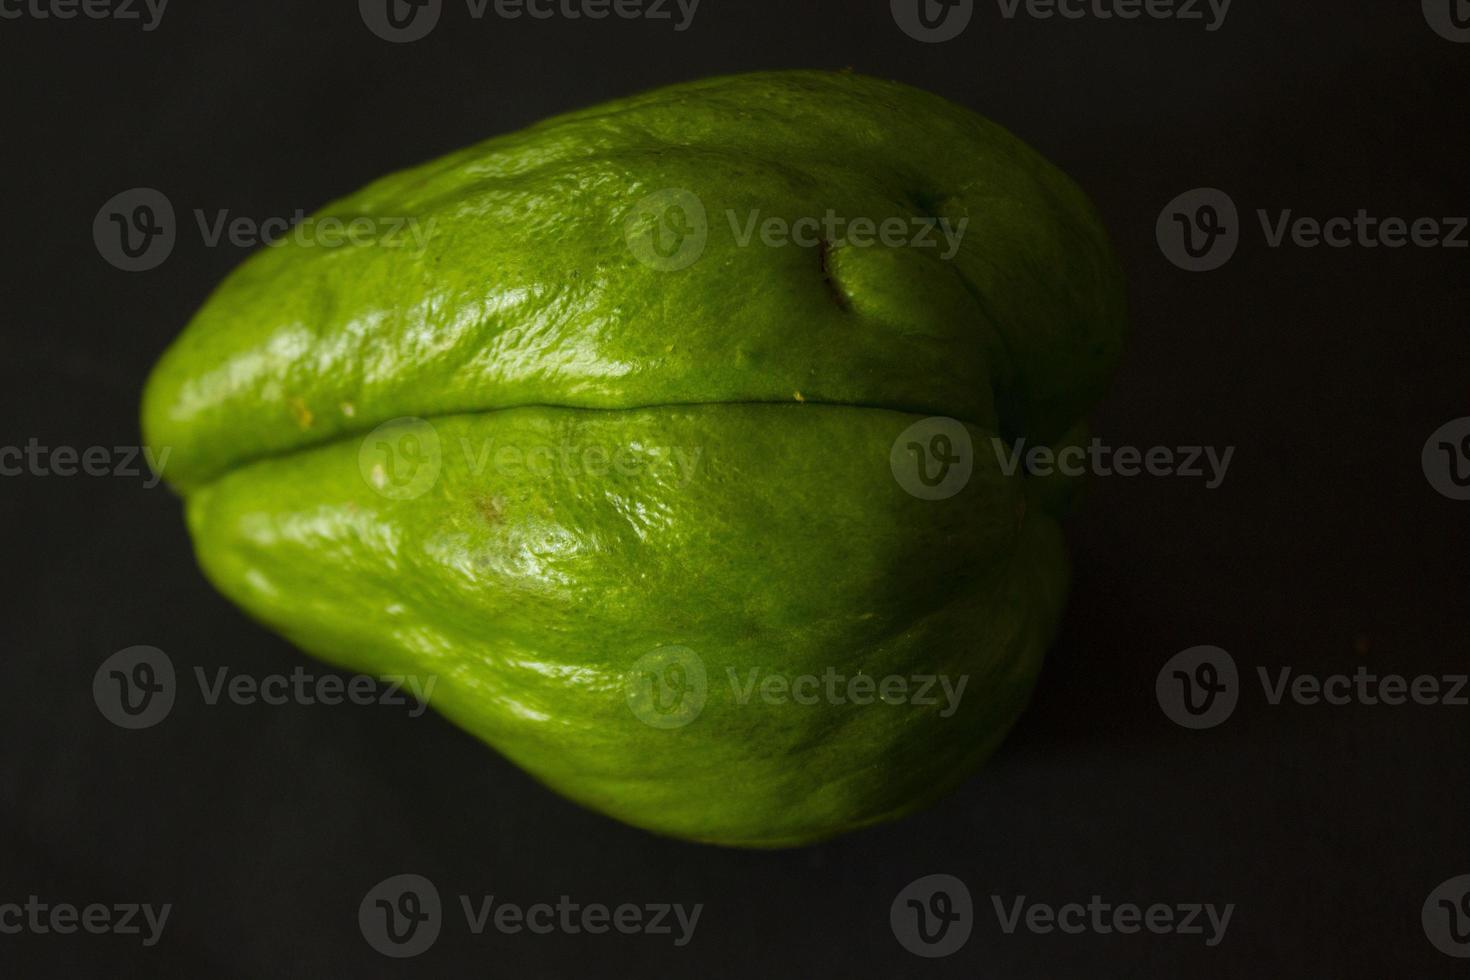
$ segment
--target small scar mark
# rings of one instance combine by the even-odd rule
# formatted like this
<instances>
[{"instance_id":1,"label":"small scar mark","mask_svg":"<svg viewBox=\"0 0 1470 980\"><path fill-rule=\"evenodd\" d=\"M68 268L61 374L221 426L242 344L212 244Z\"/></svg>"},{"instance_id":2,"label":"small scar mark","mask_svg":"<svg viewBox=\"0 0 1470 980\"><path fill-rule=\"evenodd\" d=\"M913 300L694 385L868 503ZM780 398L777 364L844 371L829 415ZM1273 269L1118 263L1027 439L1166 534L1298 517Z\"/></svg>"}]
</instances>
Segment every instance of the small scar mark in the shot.
<instances>
[{"instance_id":1,"label":"small scar mark","mask_svg":"<svg viewBox=\"0 0 1470 980\"><path fill-rule=\"evenodd\" d=\"M831 264L832 244L824 238L820 242L818 251L819 255L820 268L829 296L840 309L846 311L851 308L850 300L843 290L836 276Z\"/></svg>"}]
</instances>

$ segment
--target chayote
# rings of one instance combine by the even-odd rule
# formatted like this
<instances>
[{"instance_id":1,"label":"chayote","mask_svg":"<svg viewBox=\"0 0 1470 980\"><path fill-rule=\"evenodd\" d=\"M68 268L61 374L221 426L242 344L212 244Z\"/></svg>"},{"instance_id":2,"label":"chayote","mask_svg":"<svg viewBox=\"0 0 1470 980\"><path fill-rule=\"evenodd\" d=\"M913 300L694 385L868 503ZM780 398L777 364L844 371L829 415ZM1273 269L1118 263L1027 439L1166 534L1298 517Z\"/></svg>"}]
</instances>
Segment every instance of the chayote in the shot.
<instances>
[{"instance_id":1,"label":"chayote","mask_svg":"<svg viewBox=\"0 0 1470 980\"><path fill-rule=\"evenodd\" d=\"M1124 330L1123 280L1092 207L1069 179L1000 127L929 93L852 74L798 71L706 79L570 113L374 182L253 256L227 278L157 365L143 397L148 444L171 450L165 476L183 496L199 562L224 595L307 651L352 671L434 678L432 705L562 794L639 827L694 840L752 847L792 846L900 816L947 792L992 752L1025 704L1064 603L1068 565L1056 518L1068 491L1014 466L1014 449L1074 443L1115 362Z\"/></svg>"}]
</instances>

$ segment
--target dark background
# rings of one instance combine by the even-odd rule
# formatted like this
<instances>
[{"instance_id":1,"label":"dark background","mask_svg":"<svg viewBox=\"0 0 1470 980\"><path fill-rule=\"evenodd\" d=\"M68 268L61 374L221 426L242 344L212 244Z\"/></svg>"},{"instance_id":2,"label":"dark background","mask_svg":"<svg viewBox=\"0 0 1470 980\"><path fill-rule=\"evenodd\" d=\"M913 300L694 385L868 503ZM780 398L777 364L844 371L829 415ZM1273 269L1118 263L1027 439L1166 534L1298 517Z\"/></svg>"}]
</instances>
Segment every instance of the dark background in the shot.
<instances>
[{"instance_id":1,"label":"dark background","mask_svg":"<svg viewBox=\"0 0 1470 980\"><path fill-rule=\"evenodd\" d=\"M259 219L313 208L377 176L561 111L666 83L757 68L846 67L935 90L1004 124L1067 170L1095 199L1129 271L1134 328L1127 356L1094 427L1110 444L1237 446L1224 486L1164 478L1099 479L1069 530L1076 564L1073 599L1032 708L992 763L943 804L895 825L784 853L743 853L659 839L568 804L441 719L384 707L209 707L187 695L160 726L131 733L106 722L90 696L93 672L110 653L140 643L165 649L181 673L224 666L255 677L316 665L217 597L195 568L175 497L136 478L0 478L4 538L0 737L0 901L173 903L158 946L121 936L0 936L0 976L162 977L619 976L1356 977L1465 975L1425 939L1419 908L1440 881L1470 871L1467 707L1269 706L1254 678L1257 666L1315 672L1463 673L1466 504L1436 494L1418 461L1430 432L1469 411L1466 251L1268 248L1253 217L1256 207L1308 215L1463 216L1470 48L1433 34L1416 2L1236 3L1218 32L1196 22L1003 19L988 1L958 40L920 45L897 29L885 0L704 0L688 32L661 21L474 20L453 0L430 38L400 46L373 37L350 2L173 3L155 32L114 21L0 20L0 183L6 232L0 242L0 444L135 446L137 401L148 367L244 250L206 246L187 218L170 259L149 273L122 273L99 257L90 230L103 201L137 185L162 189L184 216L195 207ZM356 906L372 884L400 871L426 874L446 897L705 904L692 944L676 950L667 936L471 935L453 917L429 953L401 962L374 953L357 929ZM1225 942L1208 950L1200 937L1002 934L989 895L1037 900L1236 903ZM1168 656L1199 643L1225 647L1248 676L1239 710L1223 727L1194 733L1171 724L1154 701L1154 677ZM1162 257L1153 230L1165 202L1200 185L1228 190L1247 221L1240 252L1220 271L1191 275ZM921 960L900 947L888 925L889 902L910 880L939 871L963 878L977 902L975 935L949 959Z\"/></svg>"}]
</instances>

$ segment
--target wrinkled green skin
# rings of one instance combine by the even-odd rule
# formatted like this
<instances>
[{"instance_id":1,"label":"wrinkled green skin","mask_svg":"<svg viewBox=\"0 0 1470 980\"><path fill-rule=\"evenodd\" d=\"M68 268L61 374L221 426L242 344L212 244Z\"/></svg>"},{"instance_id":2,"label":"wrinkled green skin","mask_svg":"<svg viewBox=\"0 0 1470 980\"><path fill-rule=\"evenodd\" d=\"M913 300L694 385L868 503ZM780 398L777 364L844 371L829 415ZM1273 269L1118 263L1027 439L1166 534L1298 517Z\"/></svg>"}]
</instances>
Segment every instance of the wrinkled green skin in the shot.
<instances>
[{"instance_id":1,"label":"wrinkled green skin","mask_svg":"<svg viewBox=\"0 0 1470 980\"><path fill-rule=\"evenodd\" d=\"M1076 438L1118 355L1124 323L1121 277L1092 208L1069 179L995 124L923 91L846 73L792 72L720 78L677 86L560 117L383 179L324 209L320 215L413 217L433 232L423 247L263 248L227 279L157 366L143 400L147 443L172 449L164 474L182 494L201 566L223 594L309 652L355 672L436 676L431 705L563 794L633 825L697 841L752 847L794 846L904 815L951 789L994 749L1025 704L1064 603L1068 567L1055 513L1069 494L1046 481L1002 473L991 438L1057 445ZM737 245L725 211L787 218L938 215L971 221L953 262L938 249ZM767 673L969 677L957 712L938 705L739 702L752 668ZM956 497L924 501L904 491L890 470L889 449L906 427L929 415L963 420L974 444L974 475ZM709 212L709 241L700 259L678 272L648 268L630 250L623 227L637 201L669 187L693 191ZM652 728L630 709L626 676L642 656L674 644L696 652L709 677L704 709L682 728ZM438 440L412 462L439 470L431 489L409 500L386 497L360 465L369 431L400 416L428 419ZM502 447L620 447L638 466L497 465L493 452ZM677 446L698 462L680 468L668 454Z\"/></svg>"}]
</instances>

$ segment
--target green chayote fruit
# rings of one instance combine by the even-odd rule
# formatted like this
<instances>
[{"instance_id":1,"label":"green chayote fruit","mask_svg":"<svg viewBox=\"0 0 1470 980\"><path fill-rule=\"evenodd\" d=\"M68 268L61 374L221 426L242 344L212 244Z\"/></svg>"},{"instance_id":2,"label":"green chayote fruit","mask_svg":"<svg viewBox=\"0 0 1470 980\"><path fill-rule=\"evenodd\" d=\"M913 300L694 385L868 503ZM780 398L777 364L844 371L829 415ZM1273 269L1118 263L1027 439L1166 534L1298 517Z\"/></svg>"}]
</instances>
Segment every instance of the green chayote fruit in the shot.
<instances>
[{"instance_id":1,"label":"green chayote fruit","mask_svg":"<svg viewBox=\"0 0 1470 980\"><path fill-rule=\"evenodd\" d=\"M720 78L663 89L552 119L380 180L322 210L307 228L252 256L223 283L156 367L143 399L146 442L171 451L165 476L182 495L201 566L224 595L307 651L352 671L435 679L431 705L564 795L639 827L694 840L754 848L796 845L900 816L950 790L994 749L1025 704L1064 603L1068 566L1055 515L1068 491L1014 467L1014 449L1074 442L1118 355L1125 322L1121 275L1091 205L1066 177L1000 127L926 92L852 74L799 71Z\"/></svg>"}]
</instances>

